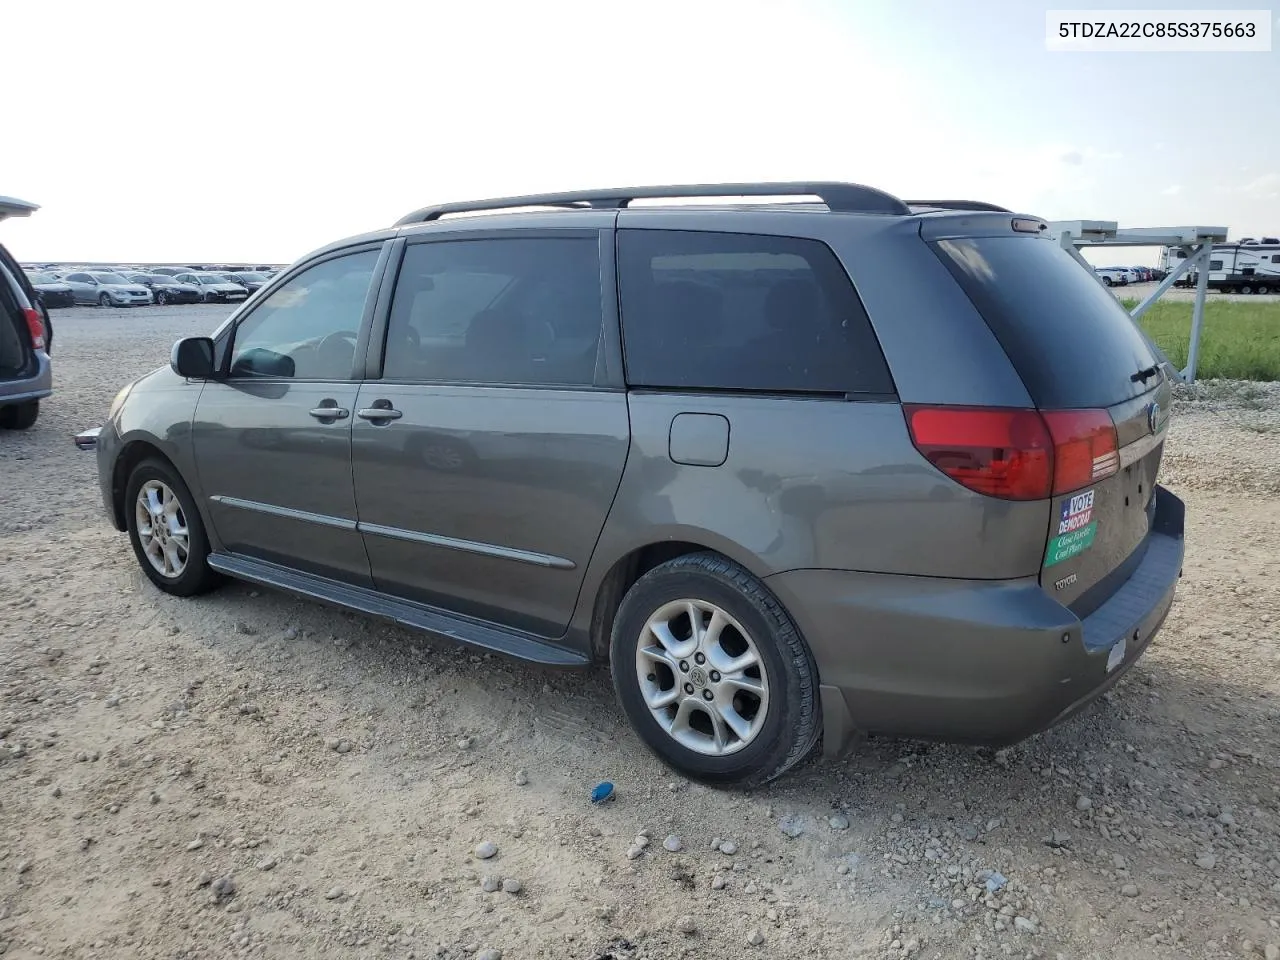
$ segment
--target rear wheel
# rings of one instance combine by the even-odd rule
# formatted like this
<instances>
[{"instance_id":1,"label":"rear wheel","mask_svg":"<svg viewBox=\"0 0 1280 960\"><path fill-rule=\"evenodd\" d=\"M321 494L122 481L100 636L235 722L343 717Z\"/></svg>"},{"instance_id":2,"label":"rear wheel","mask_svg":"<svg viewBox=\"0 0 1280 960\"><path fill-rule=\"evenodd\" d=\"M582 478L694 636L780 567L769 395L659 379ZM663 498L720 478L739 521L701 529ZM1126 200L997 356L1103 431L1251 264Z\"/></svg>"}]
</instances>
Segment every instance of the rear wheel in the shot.
<instances>
[{"instance_id":1,"label":"rear wheel","mask_svg":"<svg viewBox=\"0 0 1280 960\"><path fill-rule=\"evenodd\" d=\"M1259 284L1256 291L1258 295L1264 295L1269 294L1270 290L1268 286L1264 284Z\"/></svg>"},{"instance_id":2,"label":"rear wheel","mask_svg":"<svg viewBox=\"0 0 1280 960\"><path fill-rule=\"evenodd\" d=\"M144 573L160 590L178 596L190 596L206 592L218 584L221 578L208 565L209 544L201 519L187 486L168 463L156 459L146 459L133 469L126 488L126 516L128 532L135 554Z\"/></svg>"},{"instance_id":3,"label":"rear wheel","mask_svg":"<svg viewBox=\"0 0 1280 960\"><path fill-rule=\"evenodd\" d=\"M1239 292L1245 295L1249 295L1253 293L1253 288L1248 284L1240 285Z\"/></svg>"},{"instance_id":4,"label":"rear wheel","mask_svg":"<svg viewBox=\"0 0 1280 960\"><path fill-rule=\"evenodd\" d=\"M31 400L26 402L9 406L0 407L0 428L20 430L29 429L37 422L39 410L39 400Z\"/></svg>"},{"instance_id":5,"label":"rear wheel","mask_svg":"<svg viewBox=\"0 0 1280 960\"><path fill-rule=\"evenodd\" d=\"M682 556L650 570L629 589L618 610L611 639L612 670L618 699L640 737L664 761L687 776L712 784L751 787L774 779L810 754L821 732L817 670L811 654L792 619L762 583L742 567L714 553L698 553Z\"/></svg>"}]
</instances>

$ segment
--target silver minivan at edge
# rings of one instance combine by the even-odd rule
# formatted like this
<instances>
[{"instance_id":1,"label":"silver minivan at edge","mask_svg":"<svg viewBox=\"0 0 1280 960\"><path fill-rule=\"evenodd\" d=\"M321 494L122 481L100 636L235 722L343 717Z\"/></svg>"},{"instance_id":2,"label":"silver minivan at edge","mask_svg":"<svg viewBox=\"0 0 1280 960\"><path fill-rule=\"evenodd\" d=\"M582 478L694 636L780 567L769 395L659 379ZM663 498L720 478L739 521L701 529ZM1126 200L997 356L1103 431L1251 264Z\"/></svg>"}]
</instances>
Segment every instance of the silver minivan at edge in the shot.
<instances>
[{"instance_id":1,"label":"silver minivan at edge","mask_svg":"<svg viewBox=\"0 0 1280 960\"><path fill-rule=\"evenodd\" d=\"M619 701L643 741L675 769L706 782L750 787L778 776L816 747L838 755L860 732L1007 745L1064 720L1106 691L1141 655L1169 613L1183 561L1184 504L1158 482L1175 371L1101 283L1049 239L1043 220L977 201L905 201L873 188L841 183L764 183L616 189L449 204L415 211L391 227L328 245L283 271L209 336L179 340L168 364L123 387L101 424L76 439L95 451L108 519L129 537L144 574L168 594L196 595L228 576L283 589L537 663L575 669L607 661Z\"/></svg>"},{"instance_id":2,"label":"silver minivan at edge","mask_svg":"<svg viewBox=\"0 0 1280 960\"><path fill-rule=\"evenodd\" d=\"M24 271L4 246L0 243L0 429L28 429L37 422L41 401L52 394L52 373L50 357L52 330L47 311ZM13 198L0 196L0 221L17 216L29 216L39 205Z\"/></svg>"}]
</instances>

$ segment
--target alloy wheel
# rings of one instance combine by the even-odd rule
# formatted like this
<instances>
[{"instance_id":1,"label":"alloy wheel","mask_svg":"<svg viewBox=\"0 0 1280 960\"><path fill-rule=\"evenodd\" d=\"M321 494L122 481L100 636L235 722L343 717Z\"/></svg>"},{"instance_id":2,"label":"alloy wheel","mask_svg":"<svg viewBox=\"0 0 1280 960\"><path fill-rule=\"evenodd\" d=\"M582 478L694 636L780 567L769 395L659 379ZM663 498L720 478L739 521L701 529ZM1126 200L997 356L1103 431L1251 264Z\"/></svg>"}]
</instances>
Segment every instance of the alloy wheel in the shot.
<instances>
[{"instance_id":1,"label":"alloy wheel","mask_svg":"<svg viewBox=\"0 0 1280 960\"><path fill-rule=\"evenodd\" d=\"M183 574L188 561L190 540L186 518L180 502L173 490L162 481L153 479L143 484L138 493L135 505L136 531L144 554L155 571L166 578L175 579Z\"/></svg>"},{"instance_id":2,"label":"alloy wheel","mask_svg":"<svg viewBox=\"0 0 1280 960\"><path fill-rule=\"evenodd\" d=\"M762 655L754 639L726 610L705 600L683 599L664 604L646 622L636 653L636 667L641 694L654 719L671 738L688 749L707 756L727 756L748 746L762 730L769 709L769 686Z\"/></svg>"}]
</instances>

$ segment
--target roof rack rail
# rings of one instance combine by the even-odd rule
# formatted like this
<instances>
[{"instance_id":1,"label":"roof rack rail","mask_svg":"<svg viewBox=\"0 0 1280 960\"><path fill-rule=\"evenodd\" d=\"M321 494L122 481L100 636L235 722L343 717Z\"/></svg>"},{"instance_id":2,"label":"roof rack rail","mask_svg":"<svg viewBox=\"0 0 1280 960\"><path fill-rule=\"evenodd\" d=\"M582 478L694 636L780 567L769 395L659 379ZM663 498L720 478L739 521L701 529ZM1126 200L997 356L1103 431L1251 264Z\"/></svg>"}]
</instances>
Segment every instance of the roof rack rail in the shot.
<instances>
[{"instance_id":1,"label":"roof rack rail","mask_svg":"<svg viewBox=\"0 0 1280 960\"><path fill-rule=\"evenodd\" d=\"M928 200L922 201L910 200L906 203L911 207L925 207L941 209L983 212L1012 213L1013 211L997 205L981 201L961 200Z\"/></svg>"},{"instance_id":2,"label":"roof rack rail","mask_svg":"<svg viewBox=\"0 0 1280 960\"><path fill-rule=\"evenodd\" d=\"M436 221L446 214L542 206L594 209L623 209L636 199L728 197L817 196L833 211L903 215L911 215L908 205L895 196L871 187L842 182L761 182L655 186L575 191L447 203L423 208L402 217L395 226Z\"/></svg>"}]
</instances>

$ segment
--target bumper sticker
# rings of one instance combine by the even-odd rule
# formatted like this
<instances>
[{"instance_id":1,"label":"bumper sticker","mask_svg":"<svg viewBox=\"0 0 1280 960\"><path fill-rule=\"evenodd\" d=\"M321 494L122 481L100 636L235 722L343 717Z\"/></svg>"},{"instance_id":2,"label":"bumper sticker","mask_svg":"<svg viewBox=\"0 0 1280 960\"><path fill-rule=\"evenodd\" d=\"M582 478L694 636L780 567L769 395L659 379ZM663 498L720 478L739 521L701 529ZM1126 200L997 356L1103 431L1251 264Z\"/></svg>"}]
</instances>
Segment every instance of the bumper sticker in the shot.
<instances>
[{"instance_id":1,"label":"bumper sticker","mask_svg":"<svg viewBox=\"0 0 1280 960\"><path fill-rule=\"evenodd\" d=\"M1095 491L1089 490L1082 493L1075 495L1064 501L1061 508L1060 517L1057 533L1061 535L1081 529L1090 524L1092 517L1092 511L1094 503Z\"/></svg>"},{"instance_id":2,"label":"bumper sticker","mask_svg":"<svg viewBox=\"0 0 1280 960\"><path fill-rule=\"evenodd\" d=\"M1091 546L1096 533L1097 524L1095 520L1084 527L1060 534L1050 541L1047 552L1044 566L1049 567L1079 555Z\"/></svg>"}]
</instances>

